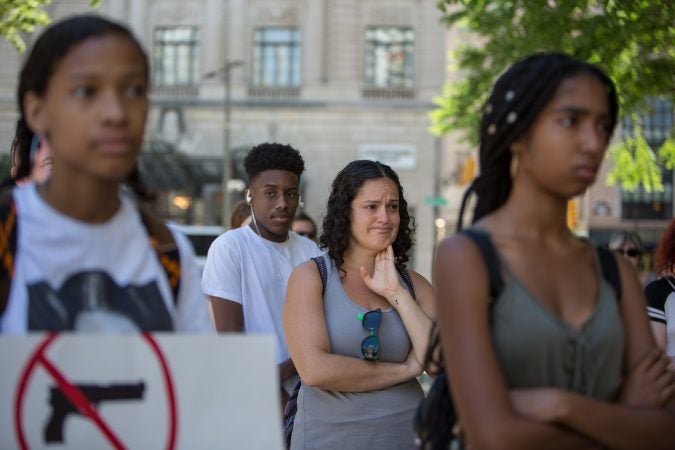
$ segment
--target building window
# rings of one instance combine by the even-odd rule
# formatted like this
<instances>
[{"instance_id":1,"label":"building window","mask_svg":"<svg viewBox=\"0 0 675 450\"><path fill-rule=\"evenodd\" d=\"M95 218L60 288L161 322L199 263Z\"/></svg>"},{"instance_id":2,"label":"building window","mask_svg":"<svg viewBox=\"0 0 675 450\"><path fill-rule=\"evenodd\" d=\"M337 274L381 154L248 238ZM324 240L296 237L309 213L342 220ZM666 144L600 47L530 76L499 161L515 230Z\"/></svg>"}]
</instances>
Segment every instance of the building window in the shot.
<instances>
[{"instance_id":1,"label":"building window","mask_svg":"<svg viewBox=\"0 0 675 450\"><path fill-rule=\"evenodd\" d=\"M153 78L153 84L160 86L191 86L197 84L200 80L198 64L199 60L199 45L197 28L192 26L173 26L169 27L159 27L154 30L154 46L153 61L154 65Z\"/></svg>"},{"instance_id":2,"label":"building window","mask_svg":"<svg viewBox=\"0 0 675 450\"><path fill-rule=\"evenodd\" d=\"M300 37L298 29L294 27L266 27L255 30L254 35L252 81L252 86L265 87L296 87L300 85Z\"/></svg>"},{"instance_id":3,"label":"building window","mask_svg":"<svg viewBox=\"0 0 675 450\"><path fill-rule=\"evenodd\" d=\"M663 168L662 175L664 190L660 192L646 192L641 186L633 191L621 190L622 204L622 219L648 219L665 220L673 217L673 171ZM673 105L670 100L658 98L652 98L649 102L651 106L650 113L642 117L643 136L653 151L657 151L669 135L673 122ZM634 125L628 116L623 118L623 131L625 135L630 135Z\"/></svg>"},{"instance_id":4,"label":"building window","mask_svg":"<svg viewBox=\"0 0 675 450\"><path fill-rule=\"evenodd\" d=\"M409 89L413 88L414 78L413 52L414 44L414 31L409 28L387 27L374 27L366 29L365 40L365 82L368 87L381 88L402 88Z\"/></svg>"}]
</instances>

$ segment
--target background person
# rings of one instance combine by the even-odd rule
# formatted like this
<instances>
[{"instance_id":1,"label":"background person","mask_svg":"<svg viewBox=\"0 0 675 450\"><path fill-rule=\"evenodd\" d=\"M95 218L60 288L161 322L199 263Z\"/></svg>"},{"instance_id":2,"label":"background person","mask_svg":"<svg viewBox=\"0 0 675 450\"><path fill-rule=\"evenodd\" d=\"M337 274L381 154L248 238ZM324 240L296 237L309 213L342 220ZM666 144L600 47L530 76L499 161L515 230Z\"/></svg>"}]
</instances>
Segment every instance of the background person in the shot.
<instances>
[{"instance_id":1,"label":"background person","mask_svg":"<svg viewBox=\"0 0 675 450\"><path fill-rule=\"evenodd\" d=\"M333 181L320 241L326 251L322 256L327 272L325 291L316 261L305 262L295 269L289 281L284 310L284 325L290 352L302 380L291 440L291 449L373 449L415 449L412 420L415 409L423 397L423 391L416 378L421 372L434 312L434 292L429 282L415 271L404 272L412 242L413 225L398 177L390 167L375 161L355 161L348 164ZM411 278L415 300L401 274L406 273Z\"/></svg>"},{"instance_id":2,"label":"background person","mask_svg":"<svg viewBox=\"0 0 675 450\"><path fill-rule=\"evenodd\" d=\"M317 229L315 221L307 214L303 212L299 212L295 217L292 224L292 230L298 234L316 242L317 234Z\"/></svg>"},{"instance_id":3,"label":"background person","mask_svg":"<svg viewBox=\"0 0 675 450\"><path fill-rule=\"evenodd\" d=\"M29 177L30 181L37 183L41 183L47 180L51 173L52 159L51 150L47 141L46 138L39 139L41 138L34 137L33 143L31 149L31 161L32 165Z\"/></svg>"},{"instance_id":4,"label":"background person","mask_svg":"<svg viewBox=\"0 0 675 450\"><path fill-rule=\"evenodd\" d=\"M121 193L122 184L137 166L147 117L149 68L146 56L138 42L124 26L96 16L76 16L51 25L37 39L21 70L17 97L21 123L49 142L54 163L50 177L40 184L33 182L12 190L10 199L16 206L17 247L11 268L4 267L2 284L12 281L0 325L3 334L21 334L31 331L85 330L92 331L208 331L212 329L189 242L182 235L174 234L170 239L177 248L181 271L171 280L148 236L149 228L142 223L146 219L161 223L161 231L170 232L159 220L142 214L132 201ZM3 247L3 262L11 261L9 250Z\"/></svg>"},{"instance_id":5,"label":"background person","mask_svg":"<svg viewBox=\"0 0 675 450\"><path fill-rule=\"evenodd\" d=\"M15 181L29 176L31 169L31 149L33 140L35 136L33 132L28 126L22 117L17 121L14 138L11 145L10 154L11 163L10 174L11 179Z\"/></svg>"},{"instance_id":6,"label":"background person","mask_svg":"<svg viewBox=\"0 0 675 450\"><path fill-rule=\"evenodd\" d=\"M292 221L300 201L299 188L300 177L305 168L303 159L298 151L289 145L274 143L263 143L251 149L245 159L244 166L251 182L245 196L253 221L247 226L228 231L216 239L209 249L202 279L202 289L209 297L217 331L222 332L242 332L256 334L272 334L275 338L275 359L279 367L279 375L282 386L282 408L298 380L296 370L289 355L282 327L281 316L288 278L294 267L320 253L315 243L294 233L289 233Z\"/></svg>"},{"instance_id":7,"label":"background person","mask_svg":"<svg viewBox=\"0 0 675 450\"><path fill-rule=\"evenodd\" d=\"M618 117L616 90L607 76L596 67L561 54L542 53L529 56L513 65L498 79L484 107L480 130L480 173L469 189L477 194L473 230L490 240L498 255L491 260L504 283L497 298L490 299L489 270L477 246L463 232L441 242L434 266L438 292L438 314L442 349L451 390L468 445L473 448L670 448L675 440L675 414L662 408L667 404L672 411L673 376L666 369L668 361L657 349L645 315L644 298L633 267L623 258L608 258L618 264L622 289L621 301L602 274L597 250L566 227L567 200L584 192L595 180Z\"/></svg>"},{"instance_id":8,"label":"background person","mask_svg":"<svg viewBox=\"0 0 675 450\"><path fill-rule=\"evenodd\" d=\"M608 246L610 250L615 251L623 255L631 264L635 269L639 277L641 282L643 282L642 259L644 252L644 248L640 236L636 233L632 231L617 231L611 235Z\"/></svg>"},{"instance_id":9,"label":"background person","mask_svg":"<svg viewBox=\"0 0 675 450\"><path fill-rule=\"evenodd\" d=\"M247 202L243 199L234 204L230 216L230 229L234 229L242 227L247 225L251 223L251 208Z\"/></svg>"},{"instance_id":10,"label":"background person","mask_svg":"<svg viewBox=\"0 0 675 450\"><path fill-rule=\"evenodd\" d=\"M51 173L51 166L52 162L51 151L45 137L41 139L30 130L23 119L18 119L16 127L15 136L11 145L10 152L11 165L9 178L5 179L1 182L0 187L11 187L24 184L29 181L33 181L39 183L45 181Z\"/></svg>"},{"instance_id":11,"label":"background person","mask_svg":"<svg viewBox=\"0 0 675 450\"><path fill-rule=\"evenodd\" d=\"M661 277L645 286L645 292L648 304L648 313L655 338L659 346L666 351L667 355L675 362L675 219L672 219L662 234L656 250L655 261L655 272Z\"/></svg>"}]
</instances>

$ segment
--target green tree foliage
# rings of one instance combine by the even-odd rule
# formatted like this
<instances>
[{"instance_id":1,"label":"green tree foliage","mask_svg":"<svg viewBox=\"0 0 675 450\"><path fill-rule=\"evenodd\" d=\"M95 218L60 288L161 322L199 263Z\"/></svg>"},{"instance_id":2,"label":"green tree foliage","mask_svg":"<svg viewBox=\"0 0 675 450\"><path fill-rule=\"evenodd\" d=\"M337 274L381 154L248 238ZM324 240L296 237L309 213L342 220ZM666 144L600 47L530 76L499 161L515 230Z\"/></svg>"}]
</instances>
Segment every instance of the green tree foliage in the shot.
<instances>
[{"instance_id":1,"label":"green tree foliage","mask_svg":"<svg viewBox=\"0 0 675 450\"><path fill-rule=\"evenodd\" d=\"M609 74L618 87L622 111L638 114L647 112L646 98L663 95L673 101L675 81L675 3L671 0L469 0L437 0L447 26L458 26L475 35L474 44L461 45L451 56L461 75L458 81L448 82L435 102L438 107L431 113L433 133L442 134L455 130L463 131L470 141L476 142L480 108L498 75L516 60L536 51L563 51L575 57L597 64ZM675 152L672 136L656 154L650 151L639 129L635 129L634 136L609 151L615 165L609 181L620 183L626 190L642 185L647 190L662 189L659 165L674 166Z\"/></svg>"},{"instance_id":2,"label":"green tree foliage","mask_svg":"<svg viewBox=\"0 0 675 450\"><path fill-rule=\"evenodd\" d=\"M21 33L32 33L37 27L46 25L51 21L50 16L44 8L50 4L52 0L0 0L0 36L4 37L18 52L24 52L26 45ZM91 0L90 5L95 8L100 4L100 0Z\"/></svg>"},{"instance_id":3,"label":"green tree foliage","mask_svg":"<svg viewBox=\"0 0 675 450\"><path fill-rule=\"evenodd\" d=\"M0 23L0 34L13 46L20 52L25 51L25 43L21 35L21 33L34 31L36 27L49 23L49 14L42 8L52 2L49 0L0 0L0 16L2 20Z\"/></svg>"},{"instance_id":4,"label":"green tree foliage","mask_svg":"<svg viewBox=\"0 0 675 450\"><path fill-rule=\"evenodd\" d=\"M615 163L613 169L608 175L607 183L612 184L620 182L625 189L630 191L635 190L641 183L647 193L656 190L663 190L663 186L661 178L661 172L656 162L656 155L649 146L642 133L642 128L639 124L633 127L634 135L626 138L619 144L611 147L609 153Z\"/></svg>"}]
</instances>

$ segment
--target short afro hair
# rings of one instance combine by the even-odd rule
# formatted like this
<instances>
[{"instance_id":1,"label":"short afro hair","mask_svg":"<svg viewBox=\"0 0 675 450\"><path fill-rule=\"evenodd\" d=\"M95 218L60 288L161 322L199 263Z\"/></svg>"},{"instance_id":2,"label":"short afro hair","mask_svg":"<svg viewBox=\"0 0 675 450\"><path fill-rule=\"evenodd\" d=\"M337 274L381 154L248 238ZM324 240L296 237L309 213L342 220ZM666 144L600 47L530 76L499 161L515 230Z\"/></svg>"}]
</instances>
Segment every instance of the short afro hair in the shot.
<instances>
[{"instance_id":1,"label":"short afro hair","mask_svg":"<svg viewBox=\"0 0 675 450\"><path fill-rule=\"evenodd\" d=\"M259 173L270 170L280 170L292 172L300 178L305 169L304 162L298 150L290 146L277 143L262 143L252 148L248 153L244 161L244 166L250 183Z\"/></svg>"}]
</instances>

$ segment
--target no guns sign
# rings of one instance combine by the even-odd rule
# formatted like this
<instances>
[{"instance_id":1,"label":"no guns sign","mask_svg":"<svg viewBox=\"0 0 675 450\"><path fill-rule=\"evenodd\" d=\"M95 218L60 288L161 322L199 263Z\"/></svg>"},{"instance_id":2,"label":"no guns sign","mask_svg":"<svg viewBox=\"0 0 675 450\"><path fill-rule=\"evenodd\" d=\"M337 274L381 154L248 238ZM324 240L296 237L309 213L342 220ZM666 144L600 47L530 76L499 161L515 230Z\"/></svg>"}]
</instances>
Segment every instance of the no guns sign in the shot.
<instances>
[{"instance_id":1,"label":"no guns sign","mask_svg":"<svg viewBox=\"0 0 675 450\"><path fill-rule=\"evenodd\" d=\"M0 448L137 448L152 449L197 448L281 449L282 445L273 340L269 337L236 335L214 336L193 336L162 334L110 336L62 334L46 335L0 338L0 355L4 364L0 376Z\"/></svg>"}]
</instances>

